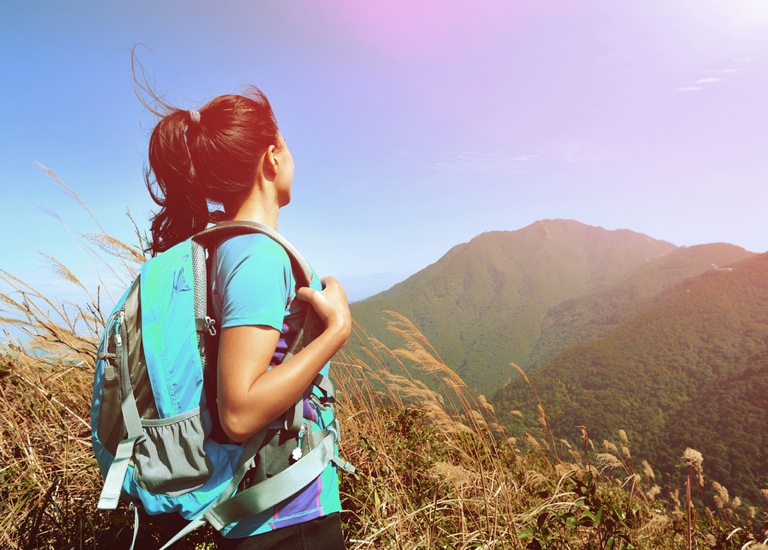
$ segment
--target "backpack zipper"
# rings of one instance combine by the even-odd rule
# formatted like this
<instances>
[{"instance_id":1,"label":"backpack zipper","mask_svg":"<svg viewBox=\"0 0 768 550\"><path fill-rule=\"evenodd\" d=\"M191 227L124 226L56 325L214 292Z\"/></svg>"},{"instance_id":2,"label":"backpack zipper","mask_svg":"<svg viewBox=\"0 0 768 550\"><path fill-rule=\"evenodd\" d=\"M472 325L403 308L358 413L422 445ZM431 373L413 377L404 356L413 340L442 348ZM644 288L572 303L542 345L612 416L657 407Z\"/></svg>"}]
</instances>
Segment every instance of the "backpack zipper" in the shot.
<instances>
[{"instance_id":1,"label":"backpack zipper","mask_svg":"<svg viewBox=\"0 0 768 550\"><path fill-rule=\"evenodd\" d=\"M122 339L120 331L122 324L124 320L124 310L120 310L117 314L115 321L114 329L115 333L115 342L117 347L122 347Z\"/></svg>"},{"instance_id":2,"label":"backpack zipper","mask_svg":"<svg viewBox=\"0 0 768 550\"><path fill-rule=\"evenodd\" d=\"M205 323L204 330L208 332L211 336L216 336L217 332L214 325L215 325L215 320L209 316L207 314L205 318Z\"/></svg>"},{"instance_id":3,"label":"backpack zipper","mask_svg":"<svg viewBox=\"0 0 768 550\"><path fill-rule=\"evenodd\" d=\"M292 451L291 455L291 459L295 462L302 458L303 452L301 446L303 438L307 431L307 426L306 422L302 424L298 433L297 442L297 447Z\"/></svg>"}]
</instances>

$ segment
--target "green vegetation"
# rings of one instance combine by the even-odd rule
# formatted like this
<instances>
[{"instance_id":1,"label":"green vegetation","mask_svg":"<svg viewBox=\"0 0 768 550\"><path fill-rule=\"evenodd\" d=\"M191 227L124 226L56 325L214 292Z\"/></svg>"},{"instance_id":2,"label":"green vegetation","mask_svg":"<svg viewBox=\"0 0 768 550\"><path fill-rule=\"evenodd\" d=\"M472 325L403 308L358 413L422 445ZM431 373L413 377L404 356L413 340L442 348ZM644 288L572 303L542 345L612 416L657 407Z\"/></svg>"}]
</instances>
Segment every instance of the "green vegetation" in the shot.
<instances>
[{"instance_id":1,"label":"green vegetation","mask_svg":"<svg viewBox=\"0 0 768 550\"><path fill-rule=\"evenodd\" d=\"M677 475L675 464L681 450L689 445L706 452L709 476L718 481L726 480L742 499L754 503L762 498L758 490L768 484L768 406L764 398L768 383L768 324L765 313L768 309L768 255L760 255L733 265L731 270L711 271L690 279L663 294L652 305L596 341L569 349L527 374L537 388L556 436L573 439L578 425L586 425L599 441L621 425L632 435L636 450L672 479ZM534 413L522 418L510 414L511 409L530 410L534 403L525 380L517 380L499 392L493 402L510 428L521 429L538 423Z\"/></svg>"},{"instance_id":2,"label":"green vegetation","mask_svg":"<svg viewBox=\"0 0 768 550\"><path fill-rule=\"evenodd\" d=\"M678 248L662 256L646 262L639 268L615 284L596 292L565 301L550 310L542 321L541 337L537 343L529 359L529 364L534 367L554 358L557 354L577 345L591 342L607 335L610 331L639 314L661 298L664 292L687 279L704 273L716 266L728 266L753 255L736 246L724 244L710 244Z\"/></svg>"}]
</instances>

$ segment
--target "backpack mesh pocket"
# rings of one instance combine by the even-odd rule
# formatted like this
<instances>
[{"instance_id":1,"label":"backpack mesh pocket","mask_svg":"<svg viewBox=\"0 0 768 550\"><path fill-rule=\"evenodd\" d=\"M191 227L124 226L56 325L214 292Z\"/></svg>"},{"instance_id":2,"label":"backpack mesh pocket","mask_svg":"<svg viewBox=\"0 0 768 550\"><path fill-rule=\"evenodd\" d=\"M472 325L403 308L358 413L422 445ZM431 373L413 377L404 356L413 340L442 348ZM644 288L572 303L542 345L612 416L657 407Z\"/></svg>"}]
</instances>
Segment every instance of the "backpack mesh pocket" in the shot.
<instances>
[{"instance_id":1,"label":"backpack mesh pocket","mask_svg":"<svg viewBox=\"0 0 768 550\"><path fill-rule=\"evenodd\" d=\"M133 457L134 479L140 487L153 493L177 496L196 489L204 485L213 473L213 467L204 450L205 424L200 409L196 409L184 414L161 420L142 420L145 436L136 443Z\"/></svg>"}]
</instances>

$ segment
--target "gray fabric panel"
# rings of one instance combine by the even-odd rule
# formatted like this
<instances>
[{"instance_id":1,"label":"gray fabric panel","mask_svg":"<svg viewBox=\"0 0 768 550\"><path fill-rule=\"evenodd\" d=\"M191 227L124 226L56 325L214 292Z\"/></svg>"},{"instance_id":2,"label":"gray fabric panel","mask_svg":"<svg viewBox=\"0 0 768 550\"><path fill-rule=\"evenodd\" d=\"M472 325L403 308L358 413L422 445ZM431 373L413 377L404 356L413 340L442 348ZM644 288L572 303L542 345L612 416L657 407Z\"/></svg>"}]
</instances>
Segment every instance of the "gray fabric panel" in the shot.
<instances>
[{"instance_id":1,"label":"gray fabric panel","mask_svg":"<svg viewBox=\"0 0 768 550\"><path fill-rule=\"evenodd\" d=\"M158 420L144 423L145 437L135 444L133 463L135 468L134 477L138 485L147 490L160 494L172 496L180 495L200 487L208 480L213 470L211 463L203 451L205 432L202 416L198 409L197 414L185 414L162 421Z\"/></svg>"},{"instance_id":2,"label":"gray fabric panel","mask_svg":"<svg viewBox=\"0 0 768 550\"><path fill-rule=\"evenodd\" d=\"M128 355L128 366L130 373L130 380L139 415L142 419L147 418L157 418L158 414L144 356L142 343L140 291L137 284L135 290L131 291L126 299L124 307L125 315L125 326L127 337Z\"/></svg>"}]
</instances>

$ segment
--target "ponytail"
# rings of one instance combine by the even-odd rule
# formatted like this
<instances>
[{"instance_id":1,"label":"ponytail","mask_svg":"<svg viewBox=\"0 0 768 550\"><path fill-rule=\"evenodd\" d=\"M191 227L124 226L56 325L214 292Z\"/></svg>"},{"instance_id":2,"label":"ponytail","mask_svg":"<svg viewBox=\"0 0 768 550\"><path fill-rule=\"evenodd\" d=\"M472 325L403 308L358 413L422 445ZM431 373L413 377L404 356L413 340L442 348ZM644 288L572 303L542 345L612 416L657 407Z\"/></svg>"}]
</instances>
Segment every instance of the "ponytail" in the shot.
<instances>
[{"instance_id":1,"label":"ponytail","mask_svg":"<svg viewBox=\"0 0 768 550\"><path fill-rule=\"evenodd\" d=\"M149 167L145 174L145 181L151 197L160 208L152 219L151 227L152 241L149 249L154 256L204 229L211 222L220 220L222 212L209 210L211 206L221 205L228 212L239 204L250 190L254 182L259 158L268 147L278 142L278 129L269 101L259 89L251 88L246 94L219 96L198 110L187 111L170 108L153 130L149 145Z\"/></svg>"},{"instance_id":2,"label":"ponytail","mask_svg":"<svg viewBox=\"0 0 768 550\"><path fill-rule=\"evenodd\" d=\"M189 120L188 111L174 111L162 119L155 128L150 139L149 150L149 160L150 166L145 175L147 186L152 199L162 208L153 218L151 226L152 239L151 250L154 256L198 231L204 229L209 221L209 213L205 193L198 184L186 136Z\"/></svg>"}]
</instances>

